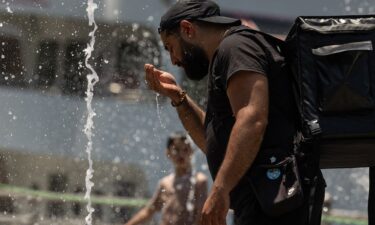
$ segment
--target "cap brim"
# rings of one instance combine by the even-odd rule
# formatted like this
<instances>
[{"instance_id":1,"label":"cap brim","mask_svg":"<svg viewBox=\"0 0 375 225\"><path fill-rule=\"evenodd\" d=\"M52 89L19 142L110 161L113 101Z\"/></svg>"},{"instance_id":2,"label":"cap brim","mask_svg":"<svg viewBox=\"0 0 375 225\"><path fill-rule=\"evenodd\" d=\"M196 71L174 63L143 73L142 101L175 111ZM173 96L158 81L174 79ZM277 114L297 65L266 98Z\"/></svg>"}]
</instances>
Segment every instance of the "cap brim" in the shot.
<instances>
[{"instance_id":1,"label":"cap brim","mask_svg":"<svg viewBox=\"0 0 375 225\"><path fill-rule=\"evenodd\" d=\"M220 16L211 16L213 17L200 18L196 20L206 22L220 24L236 25L240 25L241 23L242 22L238 19L228 17Z\"/></svg>"}]
</instances>

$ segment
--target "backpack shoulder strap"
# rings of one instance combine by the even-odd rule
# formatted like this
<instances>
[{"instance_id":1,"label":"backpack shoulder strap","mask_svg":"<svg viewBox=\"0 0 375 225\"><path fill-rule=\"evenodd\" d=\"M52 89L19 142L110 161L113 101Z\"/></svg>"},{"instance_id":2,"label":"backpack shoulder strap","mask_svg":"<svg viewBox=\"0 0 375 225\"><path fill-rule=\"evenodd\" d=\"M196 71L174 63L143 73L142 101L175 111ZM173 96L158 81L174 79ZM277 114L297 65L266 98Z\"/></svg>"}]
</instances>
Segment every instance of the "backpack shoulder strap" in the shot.
<instances>
[{"instance_id":1,"label":"backpack shoulder strap","mask_svg":"<svg viewBox=\"0 0 375 225\"><path fill-rule=\"evenodd\" d=\"M226 35L227 36L234 33L245 32L243 31L251 33L255 35L259 34L260 35L265 39L266 39L266 42L262 42L265 46L269 52L272 56L277 55L275 51L275 48L269 45L271 44L276 46L276 50L278 50L280 55L284 56L283 51L284 53L285 45L285 41L282 40L264 32L252 29L243 25L235 27L234 27L229 30Z\"/></svg>"}]
</instances>

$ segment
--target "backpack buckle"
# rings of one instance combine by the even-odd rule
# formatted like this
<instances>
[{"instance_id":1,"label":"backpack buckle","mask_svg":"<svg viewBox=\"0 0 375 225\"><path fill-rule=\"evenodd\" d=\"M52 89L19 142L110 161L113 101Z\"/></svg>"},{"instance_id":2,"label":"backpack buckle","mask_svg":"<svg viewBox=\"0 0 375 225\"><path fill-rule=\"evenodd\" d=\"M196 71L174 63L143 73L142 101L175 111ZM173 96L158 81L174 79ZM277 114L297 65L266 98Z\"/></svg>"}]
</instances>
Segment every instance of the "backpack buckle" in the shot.
<instances>
[{"instance_id":1,"label":"backpack buckle","mask_svg":"<svg viewBox=\"0 0 375 225\"><path fill-rule=\"evenodd\" d=\"M321 128L319 124L318 120L311 120L313 121L309 121L307 122L311 135L314 136L320 135L322 133Z\"/></svg>"}]
</instances>

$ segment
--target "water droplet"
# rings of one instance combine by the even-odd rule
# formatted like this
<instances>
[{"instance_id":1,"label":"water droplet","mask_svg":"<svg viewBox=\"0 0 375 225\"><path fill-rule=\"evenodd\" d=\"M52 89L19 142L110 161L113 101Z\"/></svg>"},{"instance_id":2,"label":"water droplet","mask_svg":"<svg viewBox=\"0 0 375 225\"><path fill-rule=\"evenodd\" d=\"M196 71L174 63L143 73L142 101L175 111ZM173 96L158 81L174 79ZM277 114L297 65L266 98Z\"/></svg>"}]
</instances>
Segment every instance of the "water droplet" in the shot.
<instances>
[{"instance_id":1,"label":"water droplet","mask_svg":"<svg viewBox=\"0 0 375 225\"><path fill-rule=\"evenodd\" d=\"M120 163L121 159L120 161L120 157L116 156L113 161L113 163L117 164Z\"/></svg>"},{"instance_id":2,"label":"water droplet","mask_svg":"<svg viewBox=\"0 0 375 225\"><path fill-rule=\"evenodd\" d=\"M13 13L13 11L9 8L11 7L7 6L6 9L8 13Z\"/></svg>"}]
</instances>

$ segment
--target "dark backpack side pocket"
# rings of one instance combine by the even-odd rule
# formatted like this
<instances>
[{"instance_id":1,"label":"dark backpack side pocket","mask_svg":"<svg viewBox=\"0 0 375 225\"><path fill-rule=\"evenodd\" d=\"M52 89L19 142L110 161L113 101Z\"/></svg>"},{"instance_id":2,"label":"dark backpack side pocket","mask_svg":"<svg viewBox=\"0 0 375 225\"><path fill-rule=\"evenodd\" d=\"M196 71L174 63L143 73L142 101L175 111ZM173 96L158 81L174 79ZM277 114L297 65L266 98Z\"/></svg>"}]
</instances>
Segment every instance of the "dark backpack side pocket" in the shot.
<instances>
[{"instance_id":1,"label":"dark backpack side pocket","mask_svg":"<svg viewBox=\"0 0 375 225\"><path fill-rule=\"evenodd\" d=\"M303 195L302 186L296 159L294 155L291 155L276 163L262 164L256 165L251 169L249 182L260 205L265 213L270 216L278 216L292 211L300 207L303 203Z\"/></svg>"}]
</instances>

